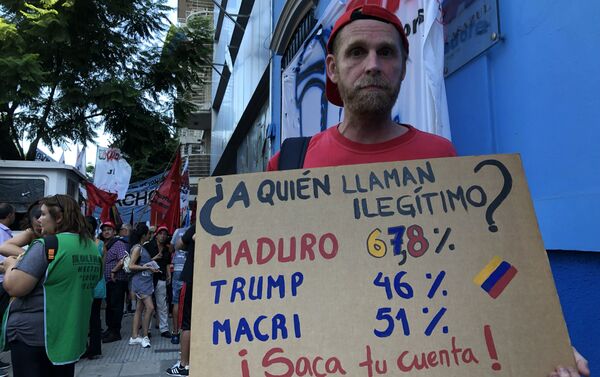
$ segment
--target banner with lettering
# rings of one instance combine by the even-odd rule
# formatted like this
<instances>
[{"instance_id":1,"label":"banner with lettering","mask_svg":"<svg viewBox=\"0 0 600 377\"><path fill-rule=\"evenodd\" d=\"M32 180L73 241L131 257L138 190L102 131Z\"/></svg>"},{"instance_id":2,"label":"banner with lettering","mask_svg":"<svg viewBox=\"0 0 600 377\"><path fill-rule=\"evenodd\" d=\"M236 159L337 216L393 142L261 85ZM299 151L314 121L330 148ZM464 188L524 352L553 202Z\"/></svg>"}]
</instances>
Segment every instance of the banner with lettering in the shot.
<instances>
[{"instance_id":1,"label":"banner with lettering","mask_svg":"<svg viewBox=\"0 0 600 377\"><path fill-rule=\"evenodd\" d=\"M150 178L130 184L124 198L117 201L116 205L124 221L129 222L133 216L133 223L150 221L150 201L156 190L160 184L164 179L166 173L161 173Z\"/></svg>"},{"instance_id":2,"label":"banner with lettering","mask_svg":"<svg viewBox=\"0 0 600 377\"><path fill-rule=\"evenodd\" d=\"M573 354L518 154L425 160L207 178L199 181L199 218L197 226L193 300L191 375L204 377L335 376L369 377L374 376L545 376L558 365L574 365Z\"/></svg>"}]
</instances>

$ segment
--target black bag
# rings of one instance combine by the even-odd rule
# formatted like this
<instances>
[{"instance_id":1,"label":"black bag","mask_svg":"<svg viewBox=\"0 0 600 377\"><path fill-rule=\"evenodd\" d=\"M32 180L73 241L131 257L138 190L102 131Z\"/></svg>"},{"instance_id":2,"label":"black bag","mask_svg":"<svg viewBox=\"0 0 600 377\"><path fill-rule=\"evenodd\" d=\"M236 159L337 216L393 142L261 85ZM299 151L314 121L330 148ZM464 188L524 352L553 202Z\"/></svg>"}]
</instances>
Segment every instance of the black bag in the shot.
<instances>
[{"instance_id":1,"label":"black bag","mask_svg":"<svg viewBox=\"0 0 600 377\"><path fill-rule=\"evenodd\" d=\"M299 169L303 167L306 153L311 137L292 137L284 140L281 146L278 163L278 170L284 170Z\"/></svg>"}]
</instances>

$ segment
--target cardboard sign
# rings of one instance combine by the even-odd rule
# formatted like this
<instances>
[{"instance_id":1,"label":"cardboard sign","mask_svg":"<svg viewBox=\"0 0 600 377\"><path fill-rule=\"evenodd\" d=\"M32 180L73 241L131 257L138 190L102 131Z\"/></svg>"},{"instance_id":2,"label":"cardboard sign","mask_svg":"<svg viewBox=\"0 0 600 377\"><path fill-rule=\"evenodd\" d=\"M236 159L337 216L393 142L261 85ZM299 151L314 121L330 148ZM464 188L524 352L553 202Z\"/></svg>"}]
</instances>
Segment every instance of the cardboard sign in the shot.
<instances>
[{"instance_id":1,"label":"cardboard sign","mask_svg":"<svg viewBox=\"0 0 600 377\"><path fill-rule=\"evenodd\" d=\"M291 376L545 376L558 365L574 365L572 350L518 155L463 157L219 177L199 181L199 221L197 227L193 301L191 371L194 376L258 377Z\"/></svg>"}]
</instances>

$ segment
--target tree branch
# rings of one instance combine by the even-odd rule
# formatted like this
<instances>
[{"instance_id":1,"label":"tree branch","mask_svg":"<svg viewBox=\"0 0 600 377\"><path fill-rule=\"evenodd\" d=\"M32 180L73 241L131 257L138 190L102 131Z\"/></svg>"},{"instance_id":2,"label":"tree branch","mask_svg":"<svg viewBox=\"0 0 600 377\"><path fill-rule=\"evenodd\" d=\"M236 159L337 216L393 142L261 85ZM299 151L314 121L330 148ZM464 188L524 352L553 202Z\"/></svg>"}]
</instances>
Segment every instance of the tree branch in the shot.
<instances>
[{"instance_id":1,"label":"tree branch","mask_svg":"<svg viewBox=\"0 0 600 377\"><path fill-rule=\"evenodd\" d=\"M98 113L91 114L80 118L82 119L80 120L85 120L93 118L99 116L105 115L104 111L101 111Z\"/></svg>"},{"instance_id":2,"label":"tree branch","mask_svg":"<svg viewBox=\"0 0 600 377\"><path fill-rule=\"evenodd\" d=\"M20 140L17 133L15 132L14 127L11 127L9 131L9 133L12 139L14 145L18 152L20 156L21 157L22 157L24 153L23 148L20 143Z\"/></svg>"},{"instance_id":3,"label":"tree branch","mask_svg":"<svg viewBox=\"0 0 600 377\"><path fill-rule=\"evenodd\" d=\"M36 130L36 136L34 140L31 144L26 155L26 160L34 160L37 149L37 147L45 132L45 128L47 127L47 120L49 116L52 109L52 105L54 104L54 97L57 88L60 82L60 75L62 68L62 59L57 50L57 62L55 70L55 81L48 98L42 117L38 120Z\"/></svg>"},{"instance_id":4,"label":"tree branch","mask_svg":"<svg viewBox=\"0 0 600 377\"><path fill-rule=\"evenodd\" d=\"M0 118L0 142L4 147L0 151L0 155L2 159L14 160L23 159L23 153L19 143L14 143L14 117L7 112L6 115Z\"/></svg>"}]
</instances>

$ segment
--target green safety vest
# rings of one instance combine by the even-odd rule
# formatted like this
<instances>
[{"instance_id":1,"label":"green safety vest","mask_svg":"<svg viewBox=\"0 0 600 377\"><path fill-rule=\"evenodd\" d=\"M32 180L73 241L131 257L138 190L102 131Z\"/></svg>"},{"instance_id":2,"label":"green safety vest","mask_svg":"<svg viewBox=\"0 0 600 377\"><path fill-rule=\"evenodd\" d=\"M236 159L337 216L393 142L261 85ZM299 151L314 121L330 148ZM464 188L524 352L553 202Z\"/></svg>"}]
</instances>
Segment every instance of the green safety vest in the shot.
<instances>
[{"instance_id":1,"label":"green safety vest","mask_svg":"<svg viewBox=\"0 0 600 377\"><path fill-rule=\"evenodd\" d=\"M102 261L96 246L91 240L85 245L80 244L78 234L68 233L62 233L57 235L59 245L54 257L49 263L43 285L44 291L44 300L45 346L48 357L53 364L57 365L73 363L79 359L86 349L93 292L96 285L102 277ZM2 343L5 341L6 327L10 310L10 306L6 311L3 322ZM44 243L43 238L33 241Z\"/></svg>"}]
</instances>

